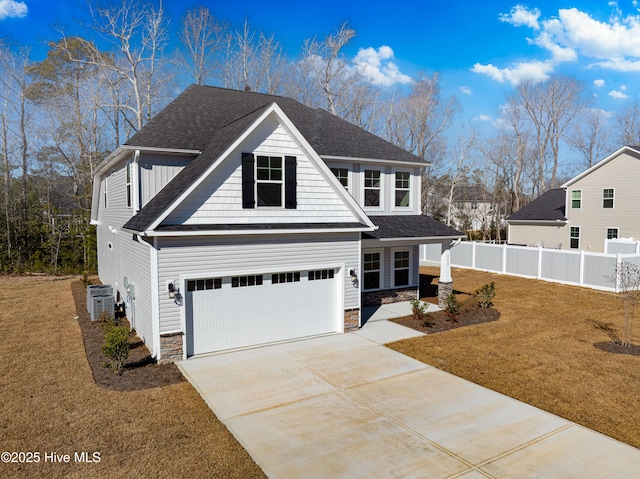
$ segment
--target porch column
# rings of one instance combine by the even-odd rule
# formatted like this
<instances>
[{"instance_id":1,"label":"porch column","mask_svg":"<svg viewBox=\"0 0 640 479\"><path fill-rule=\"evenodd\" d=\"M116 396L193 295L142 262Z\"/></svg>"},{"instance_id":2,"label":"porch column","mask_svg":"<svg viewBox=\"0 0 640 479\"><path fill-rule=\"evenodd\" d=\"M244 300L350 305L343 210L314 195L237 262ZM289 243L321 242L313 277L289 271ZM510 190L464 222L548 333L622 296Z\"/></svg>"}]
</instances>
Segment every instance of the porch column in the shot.
<instances>
[{"instance_id":1,"label":"porch column","mask_svg":"<svg viewBox=\"0 0 640 479\"><path fill-rule=\"evenodd\" d=\"M450 253L452 242L448 241L442 243L440 274L438 288L438 305L444 308L444 302L446 297L453 292L453 283L451 275L451 262Z\"/></svg>"}]
</instances>

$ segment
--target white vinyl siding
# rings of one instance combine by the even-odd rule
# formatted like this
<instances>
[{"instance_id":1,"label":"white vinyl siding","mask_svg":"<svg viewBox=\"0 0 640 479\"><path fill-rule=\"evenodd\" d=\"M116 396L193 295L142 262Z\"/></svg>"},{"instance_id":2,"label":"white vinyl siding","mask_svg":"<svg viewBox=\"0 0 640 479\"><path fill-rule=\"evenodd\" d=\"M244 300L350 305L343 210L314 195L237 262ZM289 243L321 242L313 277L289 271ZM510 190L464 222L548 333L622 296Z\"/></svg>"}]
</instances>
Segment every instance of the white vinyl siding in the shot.
<instances>
[{"instance_id":1,"label":"white vinyl siding","mask_svg":"<svg viewBox=\"0 0 640 479\"><path fill-rule=\"evenodd\" d=\"M304 152L279 122L274 119L268 119L254 131L252 135L216 168L211 176L204 181L163 223L192 225L205 224L218 224L310 222L353 222L359 220L341 195L345 193L329 179L334 175L327 169L322 169L305 156ZM295 156L297 165L297 205L296 209L274 208L263 208L242 209L242 177L241 158L242 152L250 152L257 156Z\"/></svg>"},{"instance_id":2,"label":"white vinyl siding","mask_svg":"<svg viewBox=\"0 0 640 479\"><path fill-rule=\"evenodd\" d=\"M128 299L127 308L127 316L140 337L151 351L153 351L151 283L150 248L142 239L135 241L133 235L119 230L109 230L105 225L98 225L97 230L98 256L98 270L101 283L113 286L114 297L119 290L122 302ZM124 277L127 277L134 290L134 297L128 297L124 287Z\"/></svg>"},{"instance_id":3,"label":"white vinyl siding","mask_svg":"<svg viewBox=\"0 0 640 479\"><path fill-rule=\"evenodd\" d=\"M103 176L100 187L100 196L102 199L98 214L98 221L104 224L115 226L120 226L126 222L132 215L132 210L127 204L126 161L121 163L116 167ZM104 206L105 197L108 204L106 209Z\"/></svg>"},{"instance_id":4,"label":"white vinyl siding","mask_svg":"<svg viewBox=\"0 0 640 479\"><path fill-rule=\"evenodd\" d=\"M185 157L151 154L142 152L140 156L139 161L142 206L146 205L152 197L153 197L165 186L191 161L191 157Z\"/></svg>"},{"instance_id":5,"label":"white vinyl siding","mask_svg":"<svg viewBox=\"0 0 640 479\"><path fill-rule=\"evenodd\" d=\"M324 235L293 235L286 237L259 236L159 238L158 264L160 295L160 333L181 331L181 308L169 299L164 286L168 280L172 281L188 275L202 277L219 277L222 272L237 275L294 271L298 267L332 265L342 264L347 272L351 269L359 270L359 233ZM358 308L360 303L360 289L354 286L348 274L343 274L344 309Z\"/></svg>"}]
</instances>

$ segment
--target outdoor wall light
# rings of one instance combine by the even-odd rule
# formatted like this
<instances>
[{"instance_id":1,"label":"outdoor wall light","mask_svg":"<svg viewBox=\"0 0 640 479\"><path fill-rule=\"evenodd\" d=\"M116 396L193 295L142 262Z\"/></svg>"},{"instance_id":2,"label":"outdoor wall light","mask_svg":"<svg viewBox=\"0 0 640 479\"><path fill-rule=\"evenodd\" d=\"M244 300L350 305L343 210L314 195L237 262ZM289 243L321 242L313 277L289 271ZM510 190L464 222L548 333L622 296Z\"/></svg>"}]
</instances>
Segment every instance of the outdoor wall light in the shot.
<instances>
[{"instance_id":1,"label":"outdoor wall light","mask_svg":"<svg viewBox=\"0 0 640 479\"><path fill-rule=\"evenodd\" d=\"M354 285L358 283L358 278L355 270L353 269L351 269L349 273L351 277L351 280Z\"/></svg>"}]
</instances>

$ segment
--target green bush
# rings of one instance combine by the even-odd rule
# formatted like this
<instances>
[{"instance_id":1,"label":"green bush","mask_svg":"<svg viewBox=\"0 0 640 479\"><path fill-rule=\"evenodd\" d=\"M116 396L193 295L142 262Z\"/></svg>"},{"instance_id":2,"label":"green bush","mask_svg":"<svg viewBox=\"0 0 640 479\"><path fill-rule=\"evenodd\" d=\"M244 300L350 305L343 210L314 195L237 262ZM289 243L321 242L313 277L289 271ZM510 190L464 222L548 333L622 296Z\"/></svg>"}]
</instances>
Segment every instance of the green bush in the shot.
<instances>
[{"instance_id":1,"label":"green bush","mask_svg":"<svg viewBox=\"0 0 640 479\"><path fill-rule=\"evenodd\" d=\"M112 323L105 322L103 326L104 328L104 339L105 343L102 349L103 354L111 361L105 366L110 368L119 375L121 375L125 362L129 355L130 350L129 333L129 328L126 326L119 326Z\"/></svg>"},{"instance_id":2,"label":"green bush","mask_svg":"<svg viewBox=\"0 0 640 479\"><path fill-rule=\"evenodd\" d=\"M449 317L452 322L457 322L458 317L460 310L460 305L455 294L451 293L444 299L445 311Z\"/></svg>"},{"instance_id":3,"label":"green bush","mask_svg":"<svg viewBox=\"0 0 640 479\"><path fill-rule=\"evenodd\" d=\"M493 306L493 300L495 297L495 283L491 282L482 286L482 287L475 291L475 296L478 301L479 305L483 308L487 309Z\"/></svg>"}]
</instances>

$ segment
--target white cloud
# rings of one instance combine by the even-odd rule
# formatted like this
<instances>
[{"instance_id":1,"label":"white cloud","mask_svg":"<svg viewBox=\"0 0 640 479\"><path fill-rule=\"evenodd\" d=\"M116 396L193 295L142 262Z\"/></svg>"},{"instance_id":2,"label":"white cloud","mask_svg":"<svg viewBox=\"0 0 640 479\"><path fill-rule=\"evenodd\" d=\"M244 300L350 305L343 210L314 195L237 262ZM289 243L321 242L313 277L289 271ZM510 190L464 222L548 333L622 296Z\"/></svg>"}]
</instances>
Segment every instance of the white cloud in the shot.
<instances>
[{"instance_id":1,"label":"white cloud","mask_svg":"<svg viewBox=\"0 0 640 479\"><path fill-rule=\"evenodd\" d=\"M534 29L539 29L538 19L541 13L539 9L535 8L530 10L525 6L521 5L517 5L511 8L509 14L500 14L498 18L503 22L510 23L516 26L527 26Z\"/></svg>"},{"instance_id":2,"label":"white cloud","mask_svg":"<svg viewBox=\"0 0 640 479\"><path fill-rule=\"evenodd\" d=\"M473 67L471 71L477 73L483 74L502 83L507 81L513 85L518 85L522 80L543 81L548 79L554 68L553 62L533 61L530 62L523 62L515 64L513 67L499 68L491 64L487 65L476 63Z\"/></svg>"},{"instance_id":3,"label":"white cloud","mask_svg":"<svg viewBox=\"0 0 640 479\"><path fill-rule=\"evenodd\" d=\"M492 118L490 116L483 114L482 114L477 117L473 118L472 121L491 122L489 123L493 122Z\"/></svg>"},{"instance_id":4,"label":"white cloud","mask_svg":"<svg viewBox=\"0 0 640 479\"><path fill-rule=\"evenodd\" d=\"M602 79L597 79L593 81L595 87L599 88L603 87L605 85L605 81Z\"/></svg>"},{"instance_id":5,"label":"white cloud","mask_svg":"<svg viewBox=\"0 0 640 479\"><path fill-rule=\"evenodd\" d=\"M620 91L615 90L611 90L608 95L613 98L618 99L624 99L629 97L624 93Z\"/></svg>"},{"instance_id":6,"label":"white cloud","mask_svg":"<svg viewBox=\"0 0 640 479\"><path fill-rule=\"evenodd\" d=\"M20 1L10 0L0 0L0 20L3 20L7 18L22 18L26 16L28 12L28 8L26 3Z\"/></svg>"},{"instance_id":7,"label":"white cloud","mask_svg":"<svg viewBox=\"0 0 640 479\"><path fill-rule=\"evenodd\" d=\"M401 73L397 65L391 61L394 57L394 51L388 46L384 45L377 49L372 47L366 48L361 48L354 59L357 69L370 81L374 84L384 86L390 86L396 84L407 84L413 81L411 77Z\"/></svg>"},{"instance_id":8,"label":"white cloud","mask_svg":"<svg viewBox=\"0 0 640 479\"><path fill-rule=\"evenodd\" d=\"M472 94L472 90L470 87L466 86L461 86L459 89L459 91L463 94L467 95L471 95Z\"/></svg>"},{"instance_id":9,"label":"white cloud","mask_svg":"<svg viewBox=\"0 0 640 479\"><path fill-rule=\"evenodd\" d=\"M533 80L544 80L561 64L584 59L588 67L596 67L623 72L640 72L640 10L633 14L623 15L616 2L612 3L613 14L607 21L596 20L591 15L576 8L559 9L557 16L541 19L539 10L519 5L513 7L509 13L500 15L499 20L517 26L526 26L535 31L533 38L526 38L530 44L538 46L551 55L545 60L527 60L500 68L493 65L475 64L472 71L482 74L501 82L508 81L515 85L527 75Z\"/></svg>"}]
</instances>

